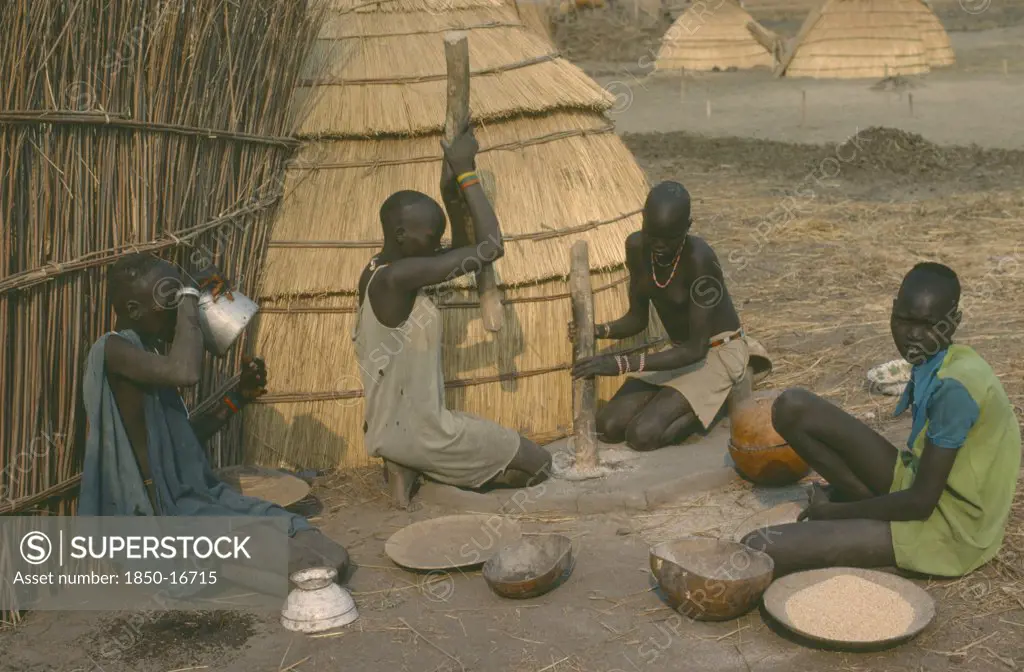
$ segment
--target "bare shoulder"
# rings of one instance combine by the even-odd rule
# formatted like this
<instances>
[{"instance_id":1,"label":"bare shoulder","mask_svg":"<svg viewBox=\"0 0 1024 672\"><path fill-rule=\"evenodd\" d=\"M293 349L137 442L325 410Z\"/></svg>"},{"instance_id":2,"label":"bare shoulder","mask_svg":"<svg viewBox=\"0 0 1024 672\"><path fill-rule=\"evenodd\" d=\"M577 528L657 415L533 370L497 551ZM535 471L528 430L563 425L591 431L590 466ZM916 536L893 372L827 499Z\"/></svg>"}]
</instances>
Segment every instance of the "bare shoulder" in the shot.
<instances>
[{"instance_id":1,"label":"bare shoulder","mask_svg":"<svg viewBox=\"0 0 1024 672\"><path fill-rule=\"evenodd\" d=\"M358 285L359 299L360 305L365 298L367 286L372 273L368 264L361 273Z\"/></svg>"},{"instance_id":2,"label":"bare shoulder","mask_svg":"<svg viewBox=\"0 0 1024 672\"><path fill-rule=\"evenodd\" d=\"M129 367L135 353L138 349L134 344L120 335L115 333L106 339L104 346L104 360L108 373L120 375Z\"/></svg>"},{"instance_id":3,"label":"bare shoulder","mask_svg":"<svg viewBox=\"0 0 1024 672\"><path fill-rule=\"evenodd\" d=\"M115 333L108 338L105 343L105 354L107 358L127 351L136 347L126 339L120 335Z\"/></svg>"},{"instance_id":4,"label":"bare shoulder","mask_svg":"<svg viewBox=\"0 0 1024 672\"><path fill-rule=\"evenodd\" d=\"M693 266L703 267L710 266L718 266L718 259L716 254L710 244L700 237L691 234L689 237L690 244L687 248L687 255L689 264Z\"/></svg>"},{"instance_id":5,"label":"bare shoulder","mask_svg":"<svg viewBox=\"0 0 1024 672\"><path fill-rule=\"evenodd\" d=\"M639 230L628 235L626 239L625 244L627 251L632 251L636 252L642 250L643 246L643 233Z\"/></svg>"},{"instance_id":6,"label":"bare shoulder","mask_svg":"<svg viewBox=\"0 0 1024 672\"><path fill-rule=\"evenodd\" d=\"M625 243L626 255L627 262L636 261L641 259L644 246L643 234L639 230L627 236Z\"/></svg>"}]
</instances>

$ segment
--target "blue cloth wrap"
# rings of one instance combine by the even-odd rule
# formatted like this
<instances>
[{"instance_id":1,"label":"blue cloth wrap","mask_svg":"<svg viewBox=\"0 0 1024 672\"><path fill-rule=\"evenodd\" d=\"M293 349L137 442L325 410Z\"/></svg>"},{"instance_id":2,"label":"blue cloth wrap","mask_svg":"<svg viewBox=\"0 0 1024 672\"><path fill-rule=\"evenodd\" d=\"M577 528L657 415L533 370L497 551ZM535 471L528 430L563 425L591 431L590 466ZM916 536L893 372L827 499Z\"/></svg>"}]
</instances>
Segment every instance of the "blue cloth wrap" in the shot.
<instances>
[{"instance_id":1,"label":"blue cloth wrap","mask_svg":"<svg viewBox=\"0 0 1024 672\"><path fill-rule=\"evenodd\" d=\"M278 516L289 518L288 535L313 528L304 518L266 501L241 495L216 478L211 469L204 449L192 427L182 399L173 388L148 388L144 403L148 440L148 454L160 515L164 516L263 517ZM116 334L112 332L100 338L92 347L87 359L83 393L88 427L78 512L86 516L114 516L155 515L113 393L105 374L105 348L107 339ZM141 340L131 329L116 333L138 347L143 348Z\"/></svg>"}]
</instances>

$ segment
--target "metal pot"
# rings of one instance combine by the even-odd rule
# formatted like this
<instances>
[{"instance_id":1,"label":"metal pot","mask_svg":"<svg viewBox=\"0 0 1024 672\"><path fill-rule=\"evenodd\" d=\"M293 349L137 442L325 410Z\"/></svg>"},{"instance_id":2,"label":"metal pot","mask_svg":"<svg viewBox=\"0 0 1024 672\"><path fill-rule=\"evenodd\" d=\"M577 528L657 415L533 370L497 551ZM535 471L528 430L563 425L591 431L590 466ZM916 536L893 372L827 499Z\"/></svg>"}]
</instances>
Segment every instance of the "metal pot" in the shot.
<instances>
[{"instance_id":1,"label":"metal pot","mask_svg":"<svg viewBox=\"0 0 1024 672\"><path fill-rule=\"evenodd\" d=\"M214 298L208 290L203 290L198 303L200 327L203 333L205 348L215 356L223 356L239 338L255 315L259 312L259 306L247 297L236 291L231 292L231 299L224 295Z\"/></svg>"},{"instance_id":2,"label":"metal pot","mask_svg":"<svg viewBox=\"0 0 1024 672\"><path fill-rule=\"evenodd\" d=\"M289 578L298 587L288 595L281 617L281 623L288 630L306 633L316 633L347 625L358 618L357 608L351 595L343 588L336 584L337 572L332 568L308 568L297 572Z\"/></svg>"}]
</instances>

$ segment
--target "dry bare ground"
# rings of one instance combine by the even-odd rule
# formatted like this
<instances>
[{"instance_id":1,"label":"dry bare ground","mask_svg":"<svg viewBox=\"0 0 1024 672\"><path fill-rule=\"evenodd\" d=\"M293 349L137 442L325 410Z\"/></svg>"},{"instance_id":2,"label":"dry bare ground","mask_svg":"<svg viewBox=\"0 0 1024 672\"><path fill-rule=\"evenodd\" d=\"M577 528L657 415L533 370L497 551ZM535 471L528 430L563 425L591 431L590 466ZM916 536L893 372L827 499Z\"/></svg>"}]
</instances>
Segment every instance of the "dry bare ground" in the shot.
<instances>
[{"instance_id":1,"label":"dry bare ground","mask_svg":"<svg viewBox=\"0 0 1024 672\"><path fill-rule=\"evenodd\" d=\"M711 139L681 134L626 136L653 183L667 178L682 181L695 196L695 232L707 239L717 251L748 330L769 348L777 368L765 384L777 388L802 385L867 419L894 441L904 440L890 416L895 399L870 393L864 376L870 367L898 357L889 335L888 320L892 300L903 274L917 261L936 260L952 266L961 277L965 318L958 340L974 347L991 363L1020 415L1024 412L1024 345L1020 341L1024 320L1024 242L1019 233L1024 217L1024 153L935 146L918 136L890 129L869 129L839 146L802 146L743 139ZM950 662L1013 669L1024 660L1024 647L1019 644L1024 612L1024 494L1019 491L1002 554L982 570L957 582L936 582L929 587L940 604L941 619L920 647L948 653Z\"/></svg>"}]
</instances>

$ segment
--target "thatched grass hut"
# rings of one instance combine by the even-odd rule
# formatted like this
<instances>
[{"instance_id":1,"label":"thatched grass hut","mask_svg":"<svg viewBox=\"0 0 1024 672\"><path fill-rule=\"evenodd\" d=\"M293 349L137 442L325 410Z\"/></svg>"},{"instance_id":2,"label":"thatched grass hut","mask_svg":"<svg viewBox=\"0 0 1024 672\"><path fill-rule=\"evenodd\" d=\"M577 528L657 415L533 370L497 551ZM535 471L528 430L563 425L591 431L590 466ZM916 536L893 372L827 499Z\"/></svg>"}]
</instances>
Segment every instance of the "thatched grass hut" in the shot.
<instances>
[{"instance_id":1,"label":"thatched grass hut","mask_svg":"<svg viewBox=\"0 0 1024 672\"><path fill-rule=\"evenodd\" d=\"M317 96L300 134L307 142L288 178L291 185L273 234L260 294L263 311L258 328L258 348L271 370L273 390L247 418L250 460L322 467L364 465L362 388L351 336L355 325L358 276L382 241L378 213L381 202L398 189L417 189L439 200L440 140L446 107L446 67L442 36L450 29L468 30L472 73L471 109L482 151L478 163L505 231L507 254L495 267L504 295L504 328L494 335L484 330L471 280L462 281L441 304L447 343L444 361L449 406L493 419L543 442L571 431L571 347L565 330L571 314L567 283L571 243L588 239L599 320L613 319L626 311L624 238L640 226L640 212L648 186L644 175L604 114L614 99L574 65L560 58L551 43L527 30L507 0L405 0L368 5L336 1L313 52L309 67L326 66L326 80L305 82L294 94L298 102ZM620 381L603 379L599 390L606 399Z\"/></svg>"},{"instance_id":2,"label":"thatched grass hut","mask_svg":"<svg viewBox=\"0 0 1024 672\"><path fill-rule=\"evenodd\" d=\"M775 65L773 55L758 42L747 28L747 24L755 20L734 0L722 0L717 7L697 5L692 6L682 13L665 34L655 62L655 69L661 71L705 71L731 69L771 68Z\"/></svg>"},{"instance_id":3,"label":"thatched grass hut","mask_svg":"<svg viewBox=\"0 0 1024 672\"><path fill-rule=\"evenodd\" d=\"M930 70L925 44L921 36L920 20L911 0L829 0L808 16L783 67L784 74L791 77L837 78L880 78L888 76L923 74Z\"/></svg>"},{"instance_id":4,"label":"thatched grass hut","mask_svg":"<svg viewBox=\"0 0 1024 672\"><path fill-rule=\"evenodd\" d=\"M910 0L911 6L915 11L919 22L921 38L924 43L928 62L931 68L954 65L955 61L955 54L948 34L938 17L922 0Z\"/></svg>"}]
</instances>

